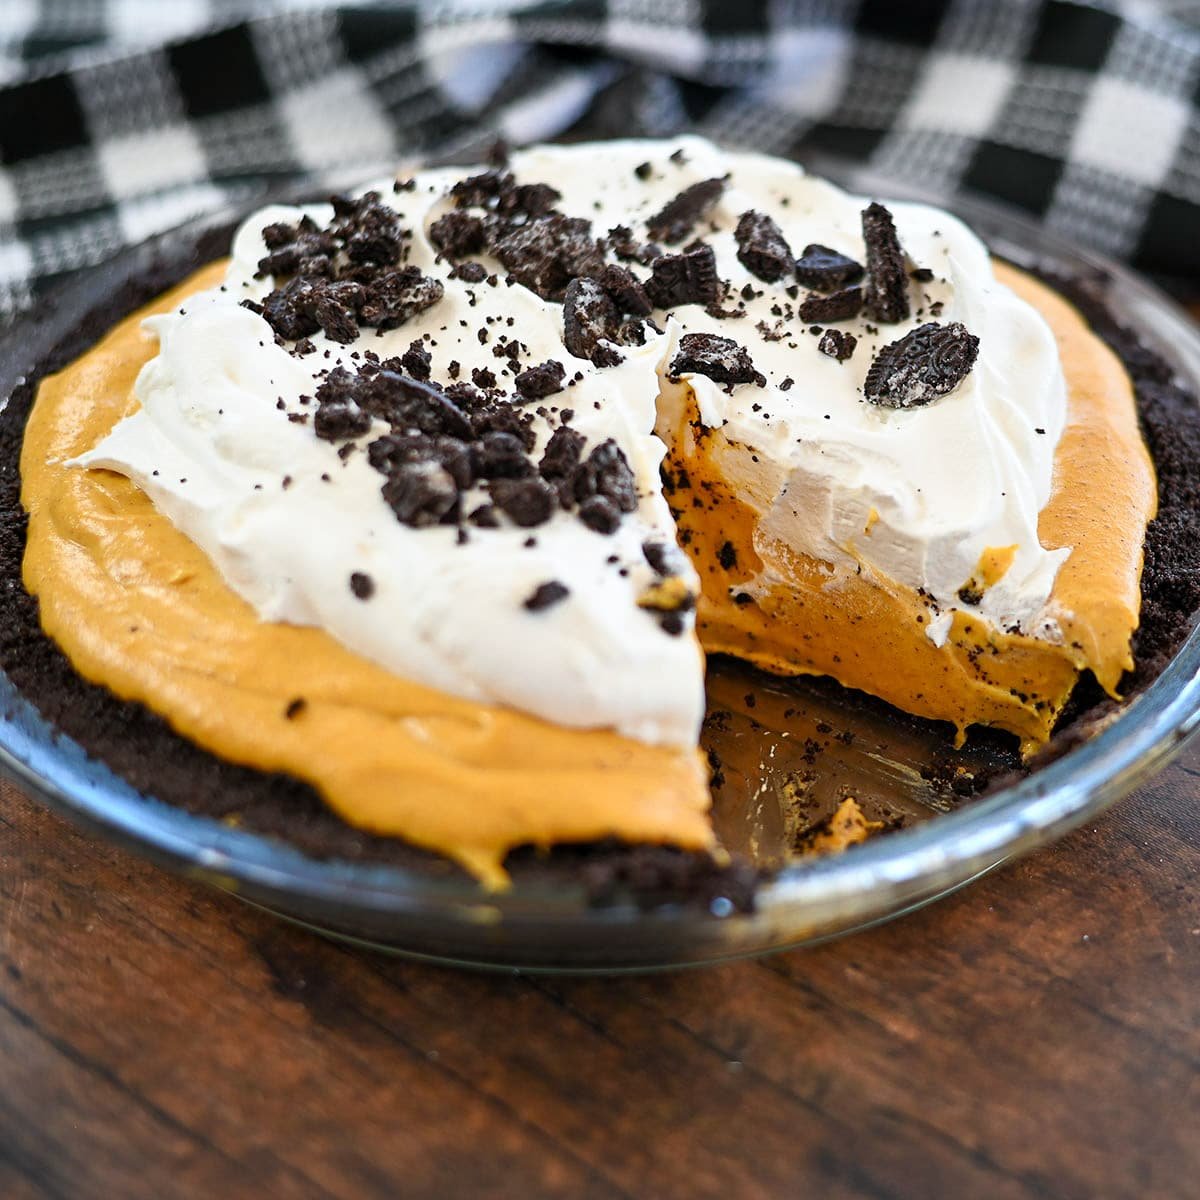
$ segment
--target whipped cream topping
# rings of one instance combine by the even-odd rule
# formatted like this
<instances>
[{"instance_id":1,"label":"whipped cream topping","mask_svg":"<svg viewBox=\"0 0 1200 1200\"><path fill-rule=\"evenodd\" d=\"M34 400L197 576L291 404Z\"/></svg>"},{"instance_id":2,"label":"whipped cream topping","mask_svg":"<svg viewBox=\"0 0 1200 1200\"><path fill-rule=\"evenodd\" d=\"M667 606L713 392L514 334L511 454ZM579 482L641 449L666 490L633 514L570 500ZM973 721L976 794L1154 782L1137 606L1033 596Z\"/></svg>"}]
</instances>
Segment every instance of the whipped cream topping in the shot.
<instances>
[{"instance_id":1,"label":"whipped cream topping","mask_svg":"<svg viewBox=\"0 0 1200 1200\"><path fill-rule=\"evenodd\" d=\"M689 376L703 420L747 448L737 468L764 513L760 532L840 567L865 563L949 608L970 606L957 593L977 576L985 550L1015 546L1010 566L973 607L998 625L1036 633L1063 551L1047 552L1037 543L1037 515L1050 496L1054 449L1065 423L1066 391L1052 336L1037 312L995 282L985 248L963 225L942 211L907 203L890 206L907 255L935 277L914 287L914 317L873 331L862 319L841 323L860 338L856 353L843 364L817 351L817 340L794 316L793 280L764 284L740 265L733 229L750 208L772 215L796 254L817 242L864 261L860 214L865 202L774 158L725 152L699 139L529 149L511 158L518 183L548 183L561 193L556 209L591 220L597 237L622 224L644 241L646 220L689 184L727 175L724 194L693 231L714 248L719 274L746 316L725 320L692 303L661 313L643 346L620 346L621 363L602 368L566 352L562 306L504 281L504 268L484 254L470 256L501 276L496 286L457 279L428 239L430 224L455 207L448 189L470 171L461 168L420 171L412 189L393 191L391 179L373 186L414 233L406 262L443 283L443 300L391 332L366 329L348 346L315 334L316 352L297 357L242 300L261 301L276 281L254 278L267 226L308 215L324 226L329 206L267 207L238 231L225 284L146 324L161 348L136 381L138 408L77 463L126 473L212 559L230 586L267 619L320 626L350 648L407 678L472 700L509 705L566 726L607 727L651 743L694 745L703 711L703 664L686 614L682 636L671 636L638 601L658 578L642 550L646 541L674 543L672 523L657 474L664 448L655 434L657 396L683 333L708 332L738 340L766 380L727 391L703 375ZM561 510L537 528L454 529L403 525L380 495L381 476L359 451L345 457L313 434L310 398L331 367L357 368L365 351L396 357L423 336L432 354L432 379L444 385L486 367L511 391L513 374L479 331L509 332L528 347L520 367L555 359L566 367L567 389L540 402L535 459L568 408L589 449L611 438L622 448L638 484L640 506L606 537ZM922 408L886 411L862 400L862 384L875 350L928 319L963 322L981 341L975 370L950 394ZM533 612L523 603L547 581L565 585L567 598ZM670 569L694 592L698 584L684 555L675 554ZM375 585L365 600L349 584L357 573Z\"/></svg>"},{"instance_id":2,"label":"whipped cream topping","mask_svg":"<svg viewBox=\"0 0 1200 1200\"><path fill-rule=\"evenodd\" d=\"M672 188L729 171L729 185L710 217L719 275L738 293L747 283L762 295L745 303L745 319L719 320L695 306L677 310L668 330L675 342L684 332L708 332L735 338L746 346L767 385L737 387L731 395L704 376L688 376L703 421L746 450L727 466L741 476L734 479L764 510L758 535L851 571L863 563L902 585L924 591L936 609L976 611L1002 629L1053 638L1055 625L1045 610L1058 569L1070 551L1043 549L1037 537L1038 515L1051 495L1055 451L1066 421L1068 393L1053 334L1037 310L996 281L985 245L961 222L942 210L919 204L890 203L901 245L914 265L933 271L933 280L913 287L913 314L904 322L874 326L864 317L837 324L859 338L854 354L846 363L816 352L817 336L777 315L782 288L756 280L739 262L732 232L741 213L756 208L772 215L795 253L814 242L864 262L861 213L868 201L769 156L724 153L704 142L687 141L682 166L664 170ZM979 339L979 356L971 373L949 394L923 407L895 411L863 401L863 382L877 350L927 321L960 322ZM985 551L1017 547L1002 578L979 588ZM766 591L780 582L766 576L748 590ZM611 174L620 183L623 174L613 153ZM944 642L950 621L930 635Z\"/></svg>"}]
</instances>

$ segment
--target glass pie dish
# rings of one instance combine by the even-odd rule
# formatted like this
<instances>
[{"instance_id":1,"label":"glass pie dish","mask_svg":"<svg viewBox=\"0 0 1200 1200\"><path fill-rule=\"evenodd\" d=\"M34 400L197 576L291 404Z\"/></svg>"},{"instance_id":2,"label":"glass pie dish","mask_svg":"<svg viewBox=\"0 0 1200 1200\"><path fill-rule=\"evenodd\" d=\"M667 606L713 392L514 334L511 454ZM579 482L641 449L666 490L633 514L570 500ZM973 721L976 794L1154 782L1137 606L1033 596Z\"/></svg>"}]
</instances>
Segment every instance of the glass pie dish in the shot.
<instances>
[{"instance_id":1,"label":"glass pie dish","mask_svg":"<svg viewBox=\"0 0 1200 1200\"><path fill-rule=\"evenodd\" d=\"M455 963L551 970L621 970L686 965L781 949L861 927L935 899L1004 861L1056 838L1128 793L1176 753L1200 717L1200 636L1193 632L1158 678L1079 746L1030 774L977 799L957 800L936 765L948 762L960 777L990 765L988 739L972 740L961 754L946 760L946 741L876 705L862 704L818 682L777 680L735 664L716 662L709 681L710 711L706 747L719 750L723 776L715 794L714 820L725 846L766 864L789 860L759 883L751 913L720 896L706 908L692 903L641 906L631 898L593 904L584 880L565 873L518 875L507 892L485 892L470 880L398 865L318 859L277 840L178 809L139 792L53 727L7 676L0 674L0 769L25 791L70 818L168 867L321 930L399 952ZM139 278L180 279L201 259L218 257L239 214L226 211L156 238L68 285L48 308L14 326L0 343L0 395L7 396L70 332L126 315L112 305ZM1106 300L1115 315L1166 356L1193 388L1200 387L1200 332L1166 297L1115 265L1072 249L1007 213L974 203L951 203L1000 256L1067 275L1103 271L1110 279ZM867 815L898 827L830 858L793 856L815 814L831 812L839 796L855 795ZM820 733L820 767L811 768Z\"/></svg>"}]
</instances>

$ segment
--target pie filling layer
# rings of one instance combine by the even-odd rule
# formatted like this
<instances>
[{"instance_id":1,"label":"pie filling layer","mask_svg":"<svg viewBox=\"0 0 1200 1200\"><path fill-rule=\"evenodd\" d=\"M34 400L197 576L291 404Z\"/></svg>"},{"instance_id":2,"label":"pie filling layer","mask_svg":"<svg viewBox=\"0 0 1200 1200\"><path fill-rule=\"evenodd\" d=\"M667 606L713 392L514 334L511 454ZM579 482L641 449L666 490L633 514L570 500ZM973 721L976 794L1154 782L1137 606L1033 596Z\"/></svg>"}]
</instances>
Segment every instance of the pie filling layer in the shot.
<instances>
[{"instance_id":1,"label":"pie filling layer","mask_svg":"<svg viewBox=\"0 0 1200 1200\"><path fill-rule=\"evenodd\" d=\"M695 745L703 692L701 645L782 673L825 673L922 716L1011 730L1028 750L1045 740L1082 670L1115 693L1137 623L1142 536L1156 504L1154 478L1123 369L1065 302L1017 270L990 267L976 239L944 213L896 205L904 272L898 283L863 204L785 164L685 141L604 146L613 182L579 181L581 149L528 151L505 173L426 173L386 197L393 225L370 204L300 222L298 210L268 210L242 228L231 264L215 264L113 330L101 344L41 387L22 451L23 502L31 515L24 581L40 603L43 626L84 676L163 715L181 733L222 758L309 781L347 822L445 854L496 887L510 848L605 838L713 849L706 775ZM933 332L934 369L913 382L910 344Z\"/></svg>"}]
</instances>

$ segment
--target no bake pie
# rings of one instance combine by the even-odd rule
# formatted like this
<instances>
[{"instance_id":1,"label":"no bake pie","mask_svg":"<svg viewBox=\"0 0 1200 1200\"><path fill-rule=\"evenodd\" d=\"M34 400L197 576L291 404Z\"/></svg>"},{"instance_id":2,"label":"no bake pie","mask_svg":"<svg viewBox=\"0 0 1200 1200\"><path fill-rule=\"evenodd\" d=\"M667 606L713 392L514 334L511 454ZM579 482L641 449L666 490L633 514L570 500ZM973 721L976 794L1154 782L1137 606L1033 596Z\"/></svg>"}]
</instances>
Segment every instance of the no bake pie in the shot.
<instances>
[{"instance_id":1,"label":"no bake pie","mask_svg":"<svg viewBox=\"0 0 1200 1200\"><path fill-rule=\"evenodd\" d=\"M940 209L854 197L786 162L683 139L531 148L482 167L420 170L325 204L261 209L238 229L229 253L114 327L98 344L41 383L22 435L20 497L29 517L22 578L46 636L102 701L156 727L197 772L218 771L236 792L274 794L274 832L314 822L441 855L496 888L519 846L668 847L682 875L704 879L728 869L708 817L711 764L697 747L705 705L705 652L732 656L779 675L821 675L947 729L948 744L978 726L1000 731L1028 759L1087 703L1112 703L1134 677L1144 563L1172 574L1153 530L1191 520L1192 407L1161 361L1131 343L1121 360L1121 332L1028 274L996 261L965 225ZM1183 570L1154 648L1178 639L1194 604ZM1177 428L1177 447L1159 458L1164 516L1151 452L1157 422ZM839 810L845 828L873 828L849 807Z\"/></svg>"}]
</instances>

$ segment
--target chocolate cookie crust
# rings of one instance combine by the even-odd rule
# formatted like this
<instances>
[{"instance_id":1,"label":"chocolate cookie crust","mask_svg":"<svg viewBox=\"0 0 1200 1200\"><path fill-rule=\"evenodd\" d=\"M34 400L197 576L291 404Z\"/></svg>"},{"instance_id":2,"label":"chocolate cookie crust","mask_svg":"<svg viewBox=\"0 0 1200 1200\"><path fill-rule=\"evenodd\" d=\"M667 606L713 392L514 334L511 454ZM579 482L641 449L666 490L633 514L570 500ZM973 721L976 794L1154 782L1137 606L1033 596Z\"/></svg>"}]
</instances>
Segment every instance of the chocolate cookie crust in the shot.
<instances>
[{"instance_id":1,"label":"chocolate cookie crust","mask_svg":"<svg viewBox=\"0 0 1200 1200\"><path fill-rule=\"evenodd\" d=\"M13 394L0 419L0 667L46 719L139 790L184 809L220 820L236 819L240 827L283 839L313 857L392 863L434 875L462 875L451 862L393 839L365 834L335 817L311 787L294 779L225 763L174 733L163 720L139 704L119 701L104 689L81 680L57 646L40 631L37 602L20 585L27 522L19 501L18 461L24 426L40 378L77 357L117 321L226 249L229 231L225 228L199 238L189 259L147 267L52 349ZM1169 364L1116 321L1107 305L1103 279L1047 275L1047 281L1073 301L1123 360L1134 382L1145 437L1159 473L1160 513L1147 532L1143 586L1143 622L1135 638L1136 667L1122 684L1125 695L1134 695L1157 676L1190 631L1200 599L1200 413L1195 395L1174 383ZM517 879L549 876L581 883L598 903L628 895L645 905L680 901L704 905L721 895L743 909L751 907L760 872L745 863L719 864L708 856L665 847L626 847L610 842L556 849L548 855L516 850L506 864ZM1043 757L1055 757L1076 744L1116 706L1085 678Z\"/></svg>"}]
</instances>

